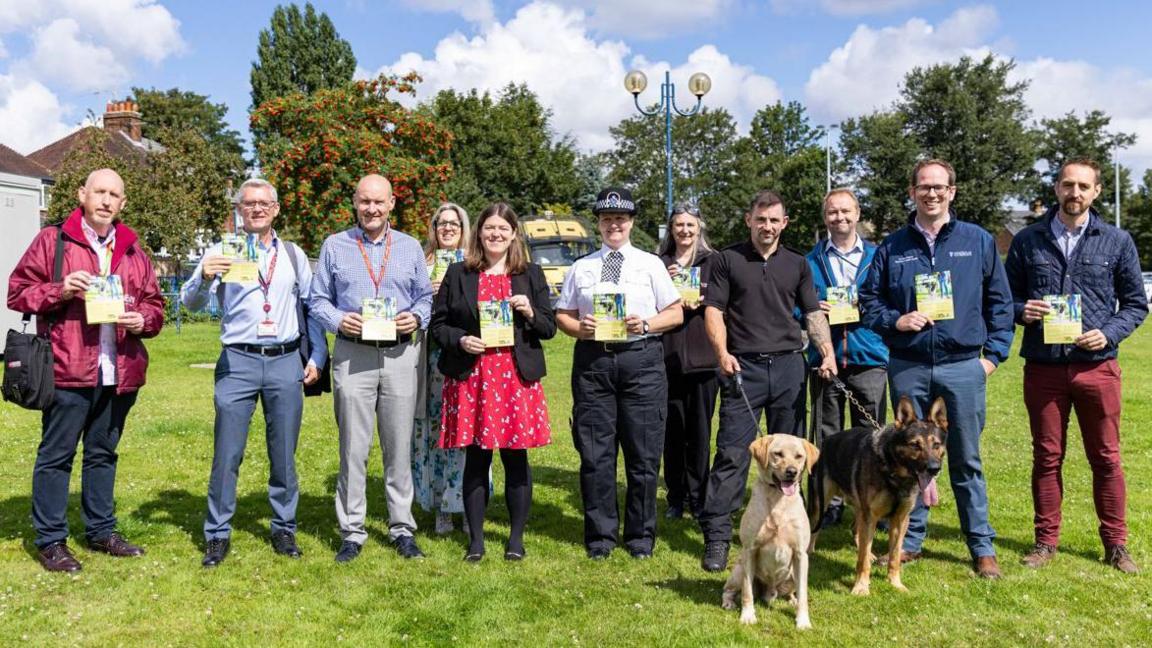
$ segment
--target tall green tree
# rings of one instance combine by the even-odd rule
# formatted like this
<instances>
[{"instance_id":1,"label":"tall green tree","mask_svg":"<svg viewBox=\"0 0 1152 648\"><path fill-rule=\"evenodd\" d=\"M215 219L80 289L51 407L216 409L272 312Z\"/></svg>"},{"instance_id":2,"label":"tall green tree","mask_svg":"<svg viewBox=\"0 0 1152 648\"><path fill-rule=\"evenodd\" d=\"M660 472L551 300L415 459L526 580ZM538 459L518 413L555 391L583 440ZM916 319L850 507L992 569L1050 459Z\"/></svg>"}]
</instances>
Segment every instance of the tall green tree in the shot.
<instances>
[{"instance_id":1,"label":"tall green tree","mask_svg":"<svg viewBox=\"0 0 1152 648\"><path fill-rule=\"evenodd\" d=\"M128 200L120 217L139 233L145 246L155 253L165 250L178 260L196 248L199 236L204 229L216 230L230 214L230 201L227 190L228 175L222 172L217 151L207 138L194 131L174 128L153 130L152 135L165 147L160 151L124 158L113 158L107 151L105 141L110 135L105 131L93 128L87 130L83 142L68 155L56 175L50 202L49 221L59 222L77 205L77 190L91 171L106 167L116 170L123 177Z\"/></svg>"},{"instance_id":2,"label":"tall green tree","mask_svg":"<svg viewBox=\"0 0 1152 648\"><path fill-rule=\"evenodd\" d=\"M826 189L827 179L823 129L811 124L803 106L799 102L777 103L762 107L753 117L748 136L741 139L737 148L739 161L739 182L734 185L739 214L745 212L753 195L760 189L771 189L781 196L789 216L789 224L782 240L788 245L806 251L823 230L822 199ZM746 237L743 223L738 221L734 224L733 239Z\"/></svg>"},{"instance_id":3,"label":"tall green tree","mask_svg":"<svg viewBox=\"0 0 1152 648\"><path fill-rule=\"evenodd\" d=\"M139 106L144 121L143 136L158 141L163 131L186 131L197 134L206 141L219 165L219 171L227 176L237 180L242 179L247 165L244 159L244 150L240 133L230 128L225 120L228 108L224 103L212 103L207 96L173 87L168 90L133 88L132 95Z\"/></svg>"},{"instance_id":4,"label":"tall green tree","mask_svg":"<svg viewBox=\"0 0 1152 648\"><path fill-rule=\"evenodd\" d=\"M691 117L675 116L672 124L674 201L698 204L709 227L710 237L725 239L738 208L729 193L736 178L738 138L734 118L724 109L705 108ZM609 183L628 187L636 198L638 211L634 227L655 236L666 219L665 125L662 117L637 115L622 121L609 129L616 145L603 155Z\"/></svg>"},{"instance_id":5,"label":"tall green tree","mask_svg":"<svg viewBox=\"0 0 1152 648\"><path fill-rule=\"evenodd\" d=\"M1029 83L1025 81L1010 83L1008 78L1015 65L1013 61L1001 61L989 55L978 61L966 56L955 63L913 69L907 76L896 108L904 117L906 134L918 144L925 155L946 160L952 164L957 173L957 192L953 205L959 217L995 231L1008 213L1007 201L1024 193L1035 181L1036 146L1034 137L1027 124L1030 114L1023 97Z\"/></svg>"},{"instance_id":6,"label":"tall green tree","mask_svg":"<svg viewBox=\"0 0 1152 648\"><path fill-rule=\"evenodd\" d=\"M272 15L270 26L260 32L257 59L252 65L251 84L252 107L256 108L270 99L295 93L310 94L318 90L339 87L352 80L356 65L356 60L350 44L340 37L329 17L324 13L317 13L309 1L302 12L298 5L277 6Z\"/></svg>"},{"instance_id":7,"label":"tall green tree","mask_svg":"<svg viewBox=\"0 0 1152 648\"><path fill-rule=\"evenodd\" d=\"M1145 172L1141 186L1132 194L1127 202L1122 205L1122 224L1133 236L1140 256L1141 266L1145 271L1152 271L1152 169Z\"/></svg>"},{"instance_id":8,"label":"tall green tree","mask_svg":"<svg viewBox=\"0 0 1152 648\"><path fill-rule=\"evenodd\" d=\"M1115 212L1115 173L1107 168L1117 149L1129 148L1137 141L1135 134L1109 131L1111 117L1099 109L1085 112L1081 119L1074 111L1057 118L1041 120L1037 130L1037 156L1044 167L1039 177L1029 193L1022 197L1030 202L1037 199L1047 204L1054 203L1054 187L1057 174L1066 160L1079 157L1089 157L1105 167L1101 174L1103 190L1095 205L1105 217L1111 220ZM1131 194L1129 173L1128 169L1122 168L1120 181L1122 202Z\"/></svg>"},{"instance_id":9,"label":"tall green tree","mask_svg":"<svg viewBox=\"0 0 1152 648\"><path fill-rule=\"evenodd\" d=\"M546 203L574 203L580 191L580 180L576 171L577 152L571 138L558 135L551 126L551 113L526 85L508 84L494 99L488 92L480 93L474 89L465 94L446 89L437 94L426 108L434 120L453 134L453 144L450 154L454 172L445 189L449 199L460 204L474 215L496 199L507 202L521 214L542 210Z\"/></svg>"},{"instance_id":10,"label":"tall green tree","mask_svg":"<svg viewBox=\"0 0 1152 648\"><path fill-rule=\"evenodd\" d=\"M855 188L861 208L861 220L873 228L876 240L905 224L910 206L907 196L909 173L920 153L918 144L906 135L904 114L899 112L877 112L870 115L849 119L841 124L840 144L849 185Z\"/></svg>"}]
</instances>

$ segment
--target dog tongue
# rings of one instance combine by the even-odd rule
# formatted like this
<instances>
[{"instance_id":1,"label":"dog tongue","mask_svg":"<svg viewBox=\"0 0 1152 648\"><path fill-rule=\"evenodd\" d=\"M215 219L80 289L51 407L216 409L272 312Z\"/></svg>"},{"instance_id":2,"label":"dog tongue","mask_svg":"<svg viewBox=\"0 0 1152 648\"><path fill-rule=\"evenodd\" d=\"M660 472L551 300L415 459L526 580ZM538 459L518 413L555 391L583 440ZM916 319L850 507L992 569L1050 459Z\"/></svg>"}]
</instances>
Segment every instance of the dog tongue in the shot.
<instances>
[{"instance_id":1,"label":"dog tongue","mask_svg":"<svg viewBox=\"0 0 1152 648\"><path fill-rule=\"evenodd\" d=\"M922 500L925 506L930 507L937 505L939 502L939 496L937 487L936 478L933 477L928 480L927 484L923 484L923 479L921 479L921 494Z\"/></svg>"},{"instance_id":2,"label":"dog tongue","mask_svg":"<svg viewBox=\"0 0 1152 648\"><path fill-rule=\"evenodd\" d=\"M797 494L798 490L798 481L795 481L787 483L781 483L780 487L784 495L793 496Z\"/></svg>"}]
</instances>

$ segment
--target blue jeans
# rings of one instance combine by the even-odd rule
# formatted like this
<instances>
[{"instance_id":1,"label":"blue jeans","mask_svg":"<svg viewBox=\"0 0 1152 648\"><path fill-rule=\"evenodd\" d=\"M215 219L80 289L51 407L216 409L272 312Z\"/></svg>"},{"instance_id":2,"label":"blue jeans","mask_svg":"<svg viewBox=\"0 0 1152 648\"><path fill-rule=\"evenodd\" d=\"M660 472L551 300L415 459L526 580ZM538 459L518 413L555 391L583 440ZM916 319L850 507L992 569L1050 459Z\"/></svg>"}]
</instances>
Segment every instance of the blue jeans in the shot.
<instances>
[{"instance_id":1,"label":"blue jeans","mask_svg":"<svg viewBox=\"0 0 1152 648\"><path fill-rule=\"evenodd\" d=\"M224 347L216 365L215 402L214 456L208 488L208 500L204 531L206 540L231 537L231 522L236 506L238 475L243 458L252 417L258 400L262 400L269 465L268 495L272 510L271 531L295 531L299 490L294 457L299 435L303 406L303 370L298 353L292 352L273 358Z\"/></svg>"},{"instance_id":2,"label":"blue jeans","mask_svg":"<svg viewBox=\"0 0 1152 648\"><path fill-rule=\"evenodd\" d=\"M892 358L888 369L894 411L902 395L910 396L918 416L924 416L937 396L944 398L949 423L946 447L950 481L956 502L960 525L973 558L996 555L992 543L996 534L989 521L987 490L980 457L979 442L986 420L986 378L981 361L976 358L947 364L933 365ZM911 514L908 530L903 543L903 552L917 552L921 550L927 531L928 510L919 498Z\"/></svg>"}]
</instances>

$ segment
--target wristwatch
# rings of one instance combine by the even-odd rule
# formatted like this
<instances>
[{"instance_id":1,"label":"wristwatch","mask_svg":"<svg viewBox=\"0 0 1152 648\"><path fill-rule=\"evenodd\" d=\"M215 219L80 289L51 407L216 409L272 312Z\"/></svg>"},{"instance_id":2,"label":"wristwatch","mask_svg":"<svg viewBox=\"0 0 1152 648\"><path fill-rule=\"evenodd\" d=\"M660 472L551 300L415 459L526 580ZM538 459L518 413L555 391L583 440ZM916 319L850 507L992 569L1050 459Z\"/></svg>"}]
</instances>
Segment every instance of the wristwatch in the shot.
<instances>
[{"instance_id":1,"label":"wristwatch","mask_svg":"<svg viewBox=\"0 0 1152 648\"><path fill-rule=\"evenodd\" d=\"M649 323L647 320L643 320L642 323L642 334L646 335L649 333L650 327Z\"/></svg>"}]
</instances>

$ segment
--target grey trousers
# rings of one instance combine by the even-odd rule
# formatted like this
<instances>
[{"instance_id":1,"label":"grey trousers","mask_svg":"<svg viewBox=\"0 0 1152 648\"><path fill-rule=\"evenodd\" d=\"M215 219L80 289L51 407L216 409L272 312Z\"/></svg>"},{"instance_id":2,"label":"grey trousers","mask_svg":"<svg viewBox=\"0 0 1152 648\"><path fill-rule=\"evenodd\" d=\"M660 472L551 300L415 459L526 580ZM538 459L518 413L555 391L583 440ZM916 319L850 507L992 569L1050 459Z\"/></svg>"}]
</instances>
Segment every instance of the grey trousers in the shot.
<instances>
[{"instance_id":1,"label":"grey trousers","mask_svg":"<svg viewBox=\"0 0 1152 648\"><path fill-rule=\"evenodd\" d=\"M390 540L415 533L416 524L412 514L413 486L410 461L413 424L417 394L418 344L406 343L387 348L379 348L337 338L333 356L334 409L339 431L340 468L336 486L335 506L343 540L364 544L366 539L366 484L367 462L376 427L382 448L389 522Z\"/></svg>"}]
</instances>

